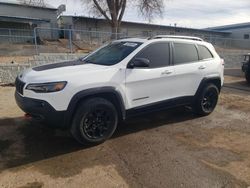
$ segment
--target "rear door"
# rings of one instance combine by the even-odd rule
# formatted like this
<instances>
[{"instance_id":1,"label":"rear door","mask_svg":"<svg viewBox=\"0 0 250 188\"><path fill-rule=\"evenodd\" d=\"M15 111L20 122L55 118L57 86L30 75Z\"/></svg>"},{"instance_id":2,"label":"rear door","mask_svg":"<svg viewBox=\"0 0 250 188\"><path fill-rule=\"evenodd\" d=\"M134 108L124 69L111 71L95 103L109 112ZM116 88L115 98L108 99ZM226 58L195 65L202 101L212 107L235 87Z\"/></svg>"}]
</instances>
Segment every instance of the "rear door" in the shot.
<instances>
[{"instance_id":1,"label":"rear door","mask_svg":"<svg viewBox=\"0 0 250 188\"><path fill-rule=\"evenodd\" d=\"M195 95L197 89L206 72L207 64L206 66L206 61L201 61L198 54L198 48L195 44L191 43L178 42L174 42L173 45L173 59L175 75L175 81L174 83L176 87L175 87L173 91L173 96L174 94L175 98L180 97L192 96Z\"/></svg>"},{"instance_id":2,"label":"rear door","mask_svg":"<svg viewBox=\"0 0 250 188\"><path fill-rule=\"evenodd\" d=\"M172 98L172 88L176 86L173 85L173 77L174 73L173 66L170 65L170 42L158 42L150 44L139 52L134 58L147 58L150 62L149 67L145 68L135 68L131 69L127 68L126 71L126 92L128 107L132 108L145 105L150 104Z\"/></svg>"},{"instance_id":3,"label":"rear door","mask_svg":"<svg viewBox=\"0 0 250 188\"><path fill-rule=\"evenodd\" d=\"M203 45L197 45L198 48L200 61L204 62L205 66L206 66L205 73L204 77L211 76L219 76L223 77L223 64L221 59L213 57L213 55L207 47Z\"/></svg>"}]
</instances>

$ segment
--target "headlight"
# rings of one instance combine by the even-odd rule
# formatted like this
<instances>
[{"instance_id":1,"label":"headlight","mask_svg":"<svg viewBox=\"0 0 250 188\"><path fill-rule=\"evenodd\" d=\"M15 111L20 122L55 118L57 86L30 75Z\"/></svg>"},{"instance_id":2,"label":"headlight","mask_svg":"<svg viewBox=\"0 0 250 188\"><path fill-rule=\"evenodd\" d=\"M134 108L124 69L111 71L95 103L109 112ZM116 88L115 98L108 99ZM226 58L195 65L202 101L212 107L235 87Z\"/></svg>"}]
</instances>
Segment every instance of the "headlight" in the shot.
<instances>
[{"instance_id":1,"label":"headlight","mask_svg":"<svg viewBox=\"0 0 250 188\"><path fill-rule=\"evenodd\" d=\"M62 82L57 82L49 83L33 84L29 84L26 88L27 90L31 90L37 93L47 93L60 91L65 88L65 87L67 83L68 82L64 81Z\"/></svg>"}]
</instances>

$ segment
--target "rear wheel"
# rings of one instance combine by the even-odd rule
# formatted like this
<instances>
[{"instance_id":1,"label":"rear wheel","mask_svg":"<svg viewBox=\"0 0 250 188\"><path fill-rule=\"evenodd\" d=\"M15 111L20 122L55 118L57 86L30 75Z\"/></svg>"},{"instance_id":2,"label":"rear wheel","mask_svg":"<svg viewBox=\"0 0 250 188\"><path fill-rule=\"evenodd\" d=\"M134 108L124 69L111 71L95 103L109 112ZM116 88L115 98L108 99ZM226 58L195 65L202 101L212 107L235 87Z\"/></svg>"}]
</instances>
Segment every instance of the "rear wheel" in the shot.
<instances>
[{"instance_id":1,"label":"rear wheel","mask_svg":"<svg viewBox=\"0 0 250 188\"><path fill-rule=\"evenodd\" d=\"M194 103L193 108L196 113L203 116L208 115L213 112L217 104L219 95L219 91L217 87L213 84L207 84L200 93L198 97L197 97L195 102Z\"/></svg>"},{"instance_id":2,"label":"rear wheel","mask_svg":"<svg viewBox=\"0 0 250 188\"><path fill-rule=\"evenodd\" d=\"M112 103L105 99L101 98L93 98L85 101L80 105L75 114L71 128L71 132L73 136L76 140L82 144L98 144L103 142L112 136L117 127L118 119L118 115L116 109Z\"/></svg>"}]
</instances>

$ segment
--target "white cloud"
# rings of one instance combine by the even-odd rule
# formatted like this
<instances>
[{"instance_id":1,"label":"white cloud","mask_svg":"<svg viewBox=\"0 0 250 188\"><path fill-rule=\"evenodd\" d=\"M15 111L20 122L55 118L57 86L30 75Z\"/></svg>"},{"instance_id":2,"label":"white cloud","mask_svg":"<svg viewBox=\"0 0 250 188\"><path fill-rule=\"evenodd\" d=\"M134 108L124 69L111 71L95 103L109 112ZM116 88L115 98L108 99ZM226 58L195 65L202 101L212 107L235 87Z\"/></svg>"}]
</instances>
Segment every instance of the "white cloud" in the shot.
<instances>
[{"instance_id":1,"label":"white cloud","mask_svg":"<svg viewBox=\"0 0 250 188\"><path fill-rule=\"evenodd\" d=\"M236 0L238 1L232 0L209 0L205 1L195 0L191 0L187 1L183 0L172 0L165 3L166 4L166 8L163 19L155 19L154 22L159 23L163 23L167 24L172 23L177 23L177 25L185 27L192 27L201 28L234 23L246 22L250 21L250 12L249 14L250 0Z\"/></svg>"},{"instance_id":2,"label":"white cloud","mask_svg":"<svg viewBox=\"0 0 250 188\"><path fill-rule=\"evenodd\" d=\"M202 0L165 0L166 7L162 18L157 18L153 19L151 23L169 25L174 25L176 22L178 26L187 27L203 28L208 27L237 23L246 22L250 22L250 1L248 0ZM56 7L62 4L66 4L67 11L63 14L72 15L82 15L89 16L88 11L84 7L81 0L46 0L46 2ZM124 20L136 22L148 22L139 15L134 7L129 6L126 11L124 16Z\"/></svg>"}]
</instances>

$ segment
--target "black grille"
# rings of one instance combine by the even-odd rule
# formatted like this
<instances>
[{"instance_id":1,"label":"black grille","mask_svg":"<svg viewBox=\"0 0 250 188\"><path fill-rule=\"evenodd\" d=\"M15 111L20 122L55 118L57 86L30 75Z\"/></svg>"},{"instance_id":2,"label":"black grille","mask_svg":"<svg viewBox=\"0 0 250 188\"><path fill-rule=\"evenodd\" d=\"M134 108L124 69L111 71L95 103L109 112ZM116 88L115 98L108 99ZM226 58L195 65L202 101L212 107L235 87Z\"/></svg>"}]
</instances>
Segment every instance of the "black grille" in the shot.
<instances>
[{"instance_id":1,"label":"black grille","mask_svg":"<svg viewBox=\"0 0 250 188\"><path fill-rule=\"evenodd\" d=\"M16 88L16 91L21 94L23 95L23 91L25 84L26 83L22 82L19 78L16 78L15 84Z\"/></svg>"}]
</instances>

